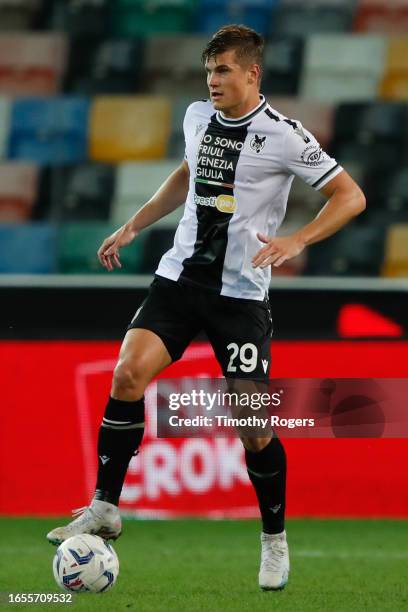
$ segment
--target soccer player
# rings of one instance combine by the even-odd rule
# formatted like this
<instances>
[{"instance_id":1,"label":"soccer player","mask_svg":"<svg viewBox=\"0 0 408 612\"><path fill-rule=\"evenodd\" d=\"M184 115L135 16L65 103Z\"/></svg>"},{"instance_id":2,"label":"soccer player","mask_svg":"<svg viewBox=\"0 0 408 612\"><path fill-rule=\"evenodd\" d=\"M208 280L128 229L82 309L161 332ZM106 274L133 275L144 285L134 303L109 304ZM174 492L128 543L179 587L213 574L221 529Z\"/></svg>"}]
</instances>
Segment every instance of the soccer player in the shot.
<instances>
[{"instance_id":1,"label":"soccer player","mask_svg":"<svg viewBox=\"0 0 408 612\"><path fill-rule=\"evenodd\" d=\"M290 120L271 107L260 92L263 40L259 34L245 26L229 25L216 32L202 53L210 99L195 102L188 107L184 119L185 159L144 206L126 223L104 241L98 252L99 261L109 272L120 265L120 249L135 239L139 232L184 203L184 215L176 231L173 247L163 255L146 299L133 318L123 341L98 439L98 471L95 495L89 507L68 525L52 530L46 537L56 544L77 533L96 533L107 539L120 536L121 524L118 503L129 461L142 443L144 422L144 391L149 382L167 366L180 358L188 345L201 329L206 332L226 378L263 383L269 380L272 323L268 298L271 269L296 256L308 245L327 238L365 209L365 198L357 184L319 145L314 136L296 120ZM256 493L262 518L260 588L273 590L283 588L288 580L289 558L284 522L285 508L286 456L280 440L274 435L263 437L242 437L248 474ZM327 197L327 202L315 219L287 237L275 237L284 215L294 174Z\"/></svg>"}]
</instances>

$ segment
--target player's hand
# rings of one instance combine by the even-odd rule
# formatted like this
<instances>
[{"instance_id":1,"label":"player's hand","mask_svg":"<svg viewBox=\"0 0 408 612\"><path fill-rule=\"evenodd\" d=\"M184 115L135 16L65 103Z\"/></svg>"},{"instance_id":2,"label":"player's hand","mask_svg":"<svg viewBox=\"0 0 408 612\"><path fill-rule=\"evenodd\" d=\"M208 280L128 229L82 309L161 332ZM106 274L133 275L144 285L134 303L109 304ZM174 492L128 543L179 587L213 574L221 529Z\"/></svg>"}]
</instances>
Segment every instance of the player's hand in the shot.
<instances>
[{"instance_id":1,"label":"player's hand","mask_svg":"<svg viewBox=\"0 0 408 612\"><path fill-rule=\"evenodd\" d=\"M265 268L270 265L278 267L287 260L299 255L306 246L299 236L295 234L284 237L269 237L257 232L258 239L266 245L260 249L252 259L252 264L253 268Z\"/></svg>"},{"instance_id":2,"label":"player's hand","mask_svg":"<svg viewBox=\"0 0 408 612\"><path fill-rule=\"evenodd\" d=\"M125 225L112 234L112 235L105 239L97 253L99 261L108 271L112 271L114 267L118 268L122 267L119 256L119 249L128 244L136 237L138 232Z\"/></svg>"}]
</instances>

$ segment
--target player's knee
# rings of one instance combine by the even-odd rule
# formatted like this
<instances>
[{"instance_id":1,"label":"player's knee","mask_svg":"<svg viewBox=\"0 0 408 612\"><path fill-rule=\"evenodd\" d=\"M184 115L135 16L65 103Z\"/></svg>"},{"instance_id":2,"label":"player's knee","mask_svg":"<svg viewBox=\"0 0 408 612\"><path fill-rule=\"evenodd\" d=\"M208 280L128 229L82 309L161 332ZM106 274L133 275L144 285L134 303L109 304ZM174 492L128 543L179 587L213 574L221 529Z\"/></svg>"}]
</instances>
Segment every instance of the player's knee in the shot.
<instances>
[{"instance_id":1,"label":"player's knee","mask_svg":"<svg viewBox=\"0 0 408 612\"><path fill-rule=\"evenodd\" d=\"M138 395L143 396L145 384L144 374L143 376L144 370L142 359L135 358L131 364L127 361L119 361L114 371L112 385L116 395L126 394L130 393L136 396Z\"/></svg>"},{"instance_id":2,"label":"player's knee","mask_svg":"<svg viewBox=\"0 0 408 612\"><path fill-rule=\"evenodd\" d=\"M252 452L259 452L265 448L270 441L270 438L243 437L241 437L241 441L246 449Z\"/></svg>"}]
</instances>

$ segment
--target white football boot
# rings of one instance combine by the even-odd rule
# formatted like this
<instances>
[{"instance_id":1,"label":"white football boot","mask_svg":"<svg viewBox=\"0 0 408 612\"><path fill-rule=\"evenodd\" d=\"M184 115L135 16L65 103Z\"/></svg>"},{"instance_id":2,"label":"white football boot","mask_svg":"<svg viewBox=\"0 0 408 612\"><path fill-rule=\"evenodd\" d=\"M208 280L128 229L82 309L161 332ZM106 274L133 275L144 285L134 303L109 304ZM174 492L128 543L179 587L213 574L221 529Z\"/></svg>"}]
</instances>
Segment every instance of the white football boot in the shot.
<instances>
[{"instance_id":1,"label":"white football boot","mask_svg":"<svg viewBox=\"0 0 408 612\"><path fill-rule=\"evenodd\" d=\"M284 531L280 534L271 534L261 533L261 562L259 574L259 585L262 590L280 590L284 588L288 580L290 566L289 563L289 556L288 545L286 539L286 532Z\"/></svg>"},{"instance_id":2,"label":"white football boot","mask_svg":"<svg viewBox=\"0 0 408 612\"><path fill-rule=\"evenodd\" d=\"M65 526L56 528L49 532L46 537L50 543L58 545L70 537L80 534L92 534L97 535L105 539L111 539L115 540L121 535L121 520L118 508L113 504L98 500L93 500L90 506L86 506L73 511L73 516L78 517Z\"/></svg>"}]
</instances>

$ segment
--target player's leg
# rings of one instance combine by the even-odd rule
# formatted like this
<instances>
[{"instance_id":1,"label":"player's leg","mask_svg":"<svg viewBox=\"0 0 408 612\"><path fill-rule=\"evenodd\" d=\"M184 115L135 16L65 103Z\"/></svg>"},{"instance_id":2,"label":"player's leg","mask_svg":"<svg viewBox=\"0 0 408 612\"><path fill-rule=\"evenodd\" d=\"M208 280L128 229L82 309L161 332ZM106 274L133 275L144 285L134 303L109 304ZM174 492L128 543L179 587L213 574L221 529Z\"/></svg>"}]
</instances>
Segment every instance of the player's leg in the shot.
<instances>
[{"instance_id":1,"label":"player's leg","mask_svg":"<svg viewBox=\"0 0 408 612\"><path fill-rule=\"evenodd\" d=\"M80 509L77 518L67 525L55 529L47 534L47 539L54 544L58 544L68 538L79 533L93 533L105 538L116 539L121 534L121 521L118 507L119 499L129 462L141 444L144 431L144 391L149 382L172 361L168 351L161 338L151 331L143 329L129 329L122 344L118 362L115 368L112 383L111 393L107 403L98 436L98 470L95 494L90 506Z\"/></svg>"},{"instance_id":2,"label":"player's leg","mask_svg":"<svg viewBox=\"0 0 408 612\"><path fill-rule=\"evenodd\" d=\"M263 446L264 439L256 438L241 438L245 447L245 457L248 475L256 493L262 519L261 546L261 562L259 574L259 586L265 590L274 590L283 588L288 580L289 568L289 557L285 527L286 471L286 455L284 447L278 437L275 435ZM258 448L254 451L254 442L258 442Z\"/></svg>"},{"instance_id":3,"label":"player's leg","mask_svg":"<svg viewBox=\"0 0 408 612\"><path fill-rule=\"evenodd\" d=\"M57 544L71 535L78 533L96 533L106 538L115 538L120 535L121 524L118 506L119 498L129 462L141 444L144 428L144 391L149 382L170 363L179 359L197 332L199 323L191 308L191 292L182 288L175 282L160 278L156 278L151 285L148 296L136 313L129 327L121 348L118 362L114 372L111 391L105 410L98 437L98 472L95 496L90 506L82 509L82 515L66 526L52 530L46 537L53 543Z\"/></svg>"},{"instance_id":4,"label":"player's leg","mask_svg":"<svg viewBox=\"0 0 408 612\"><path fill-rule=\"evenodd\" d=\"M270 338L272 331L272 324L268 302L257 302L228 299L219 297L219 305L211 308L211 319L206 330L227 381L230 389L246 394L266 392L269 380L270 362ZM289 559L285 528L286 458L284 447L272 430L247 432L238 432L245 448L245 458L248 474L257 496L262 522L261 543L262 547L261 566L259 574L260 588L273 590L283 588L287 582L289 570Z\"/></svg>"},{"instance_id":5,"label":"player's leg","mask_svg":"<svg viewBox=\"0 0 408 612\"><path fill-rule=\"evenodd\" d=\"M94 499L118 506L121 492L129 463L141 444L144 432L145 411L144 400L144 391L152 379L171 363L172 359L162 339L149 329L134 328L128 330L121 347L119 359L114 371L110 396L107 403L98 436L98 473Z\"/></svg>"}]
</instances>

